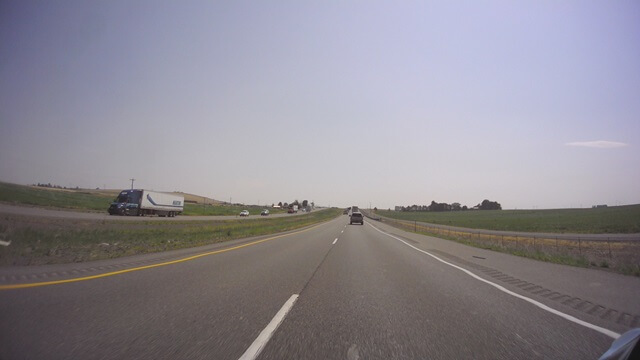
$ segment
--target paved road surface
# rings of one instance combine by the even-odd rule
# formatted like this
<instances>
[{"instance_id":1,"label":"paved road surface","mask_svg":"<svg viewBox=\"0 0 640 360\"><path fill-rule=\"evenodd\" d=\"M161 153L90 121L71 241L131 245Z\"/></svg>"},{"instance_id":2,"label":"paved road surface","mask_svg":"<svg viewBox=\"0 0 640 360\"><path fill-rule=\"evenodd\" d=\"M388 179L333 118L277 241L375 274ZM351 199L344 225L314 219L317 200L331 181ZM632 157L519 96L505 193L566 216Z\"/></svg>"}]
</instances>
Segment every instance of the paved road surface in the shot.
<instances>
[{"instance_id":1,"label":"paved road surface","mask_svg":"<svg viewBox=\"0 0 640 360\"><path fill-rule=\"evenodd\" d=\"M25 216L44 217L72 219L87 220L102 220L125 221L172 221L223 220L243 218L266 218L259 215L251 215L247 217L240 217L236 215L214 216L187 216L181 215L171 218L167 217L151 216L138 217L136 216L111 216L106 211L103 213L85 212L69 210L51 209L36 207L12 205L0 203L0 214L8 214ZM270 214L267 218L293 216L306 214L305 212L299 211L298 213L292 214L282 213Z\"/></svg>"},{"instance_id":2,"label":"paved road surface","mask_svg":"<svg viewBox=\"0 0 640 360\"><path fill-rule=\"evenodd\" d=\"M279 237L247 239L177 252L82 264L0 269L0 285L58 280L92 275L191 256L197 252L209 254L191 260L83 281L20 289L0 290L0 359L63 359L237 359L247 352L293 295L299 296L259 354L258 359L431 359L596 358L608 348L614 337L640 321L640 279L599 271L548 264L409 233L377 223L350 226L345 215L327 223ZM586 327L566 318L584 320ZM504 291L481 280L486 280L503 287Z\"/></svg>"}]
</instances>

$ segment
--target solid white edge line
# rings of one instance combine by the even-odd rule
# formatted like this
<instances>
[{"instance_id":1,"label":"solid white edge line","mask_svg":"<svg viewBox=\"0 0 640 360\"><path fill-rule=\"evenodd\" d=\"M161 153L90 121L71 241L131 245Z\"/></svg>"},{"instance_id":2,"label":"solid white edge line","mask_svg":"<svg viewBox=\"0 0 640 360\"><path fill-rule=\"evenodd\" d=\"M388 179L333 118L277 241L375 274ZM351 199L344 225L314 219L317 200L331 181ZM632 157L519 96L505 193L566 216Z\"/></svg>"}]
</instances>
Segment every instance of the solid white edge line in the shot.
<instances>
[{"instance_id":1,"label":"solid white edge line","mask_svg":"<svg viewBox=\"0 0 640 360\"><path fill-rule=\"evenodd\" d=\"M276 314L270 322L254 341L251 345L239 359L240 360L252 360L257 358L281 323L296 301L299 295L297 294L293 294Z\"/></svg>"},{"instance_id":2,"label":"solid white edge line","mask_svg":"<svg viewBox=\"0 0 640 360\"><path fill-rule=\"evenodd\" d=\"M337 237L333 242L332 246L333 245L335 245L337 243L338 239Z\"/></svg>"},{"instance_id":3,"label":"solid white edge line","mask_svg":"<svg viewBox=\"0 0 640 360\"><path fill-rule=\"evenodd\" d=\"M468 270L448 262L428 252L418 248L393 235L387 233L370 224L369 225L374 229L390 237L395 239L416 250L430 256L443 263L453 267L480 281L488 284L510 295L528 302L542 309L559 316L565 319L593 330L597 331L614 339L620 338L620 334L593 324L587 322L570 315L563 313L537 301L509 290L502 286L482 278Z\"/></svg>"}]
</instances>

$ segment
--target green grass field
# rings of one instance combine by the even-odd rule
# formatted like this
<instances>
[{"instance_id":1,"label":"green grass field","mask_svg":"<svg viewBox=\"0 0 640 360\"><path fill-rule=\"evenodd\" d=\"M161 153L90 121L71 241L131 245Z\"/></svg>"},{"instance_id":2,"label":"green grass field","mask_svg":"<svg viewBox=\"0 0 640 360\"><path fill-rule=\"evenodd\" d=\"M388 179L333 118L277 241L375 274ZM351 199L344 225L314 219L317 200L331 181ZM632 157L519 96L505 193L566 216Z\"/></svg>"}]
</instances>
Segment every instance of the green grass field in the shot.
<instances>
[{"instance_id":1,"label":"green grass field","mask_svg":"<svg viewBox=\"0 0 640 360\"><path fill-rule=\"evenodd\" d=\"M563 209L541 210L506 210L484 211L434 212L400 212L385 210L377 210L378 215L397 219L478 229L531 232L601 234L626 233L640 233L640 205L630 205L591 209Z\"/></svg>"},{"instance_id":2,"label":"green grass field","mask_svg":"<svg viewBox=\"0 0 640 360\"><path fill-rule=\"evenodd\" d=\"M83 192L80 190L68 190L41 188L5 183L0 181L0 202L16 204L22 204L46 207L83 210L88 211L106 211L113 198Z\"/></svg>"},{"instance_id":3,"label":"green grass field","mask_svg":"<svg viewBox=\"0 0 640 360\"><path fill-rule=\"evenodd\" d=\"M110 197L81 190L72 190L41 188L13 184L0 182L0 202L38 206L52 208L72 209L81 211L102 212L106 213L110 203L114 200L115 196ZM207 205L186 203L184 210L183 215L189 216L194 215L204 216L225 215L237 215L243 210L248 210L251 215L259 215L265 207L253 206L221 205ZM285 212L287 210L269 208L269 212L273 214Z\"/></svg>"}]
</instances>

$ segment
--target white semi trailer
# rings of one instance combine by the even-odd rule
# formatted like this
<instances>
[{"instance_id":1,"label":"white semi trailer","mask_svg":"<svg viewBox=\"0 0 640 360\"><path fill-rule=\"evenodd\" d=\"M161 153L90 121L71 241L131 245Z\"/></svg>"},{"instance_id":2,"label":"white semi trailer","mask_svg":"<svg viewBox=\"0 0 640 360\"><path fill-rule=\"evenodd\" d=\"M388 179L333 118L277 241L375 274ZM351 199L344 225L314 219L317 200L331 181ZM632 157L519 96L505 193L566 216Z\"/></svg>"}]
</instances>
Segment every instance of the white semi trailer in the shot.
<instances>
[{"instance_id":1,"label":"white semi trailer","mask_svg":"<svg viewBox=\"0 0 640 360\"><path fill-rule=\"evenodd\" d=\"M129 215L136 216L153 215L173 217L182 213L184 206L184 197L180 195L138 189L122 190L108 210L109 214L114 215Z\"/></svg>"}]
</instances>

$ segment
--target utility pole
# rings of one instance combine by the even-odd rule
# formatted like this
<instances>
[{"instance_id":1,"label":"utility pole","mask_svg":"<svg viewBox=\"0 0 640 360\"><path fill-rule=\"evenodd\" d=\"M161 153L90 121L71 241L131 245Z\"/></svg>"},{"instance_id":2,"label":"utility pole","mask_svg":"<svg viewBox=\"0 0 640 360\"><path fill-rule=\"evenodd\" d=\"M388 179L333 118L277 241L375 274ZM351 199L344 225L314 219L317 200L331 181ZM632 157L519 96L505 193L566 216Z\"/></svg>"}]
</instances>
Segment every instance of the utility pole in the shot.
<instances>
[{"instance_id":1,"label":"utility pole","mask_svg":"<svg viewBox=\"0 0 640 360\"><path fill-rule=\"evenodd\" d=\"M134 181L137 179L132 178L128 180L131 180L131 188L133 191L134 185Z\"/></svg>"}]
</instances>

